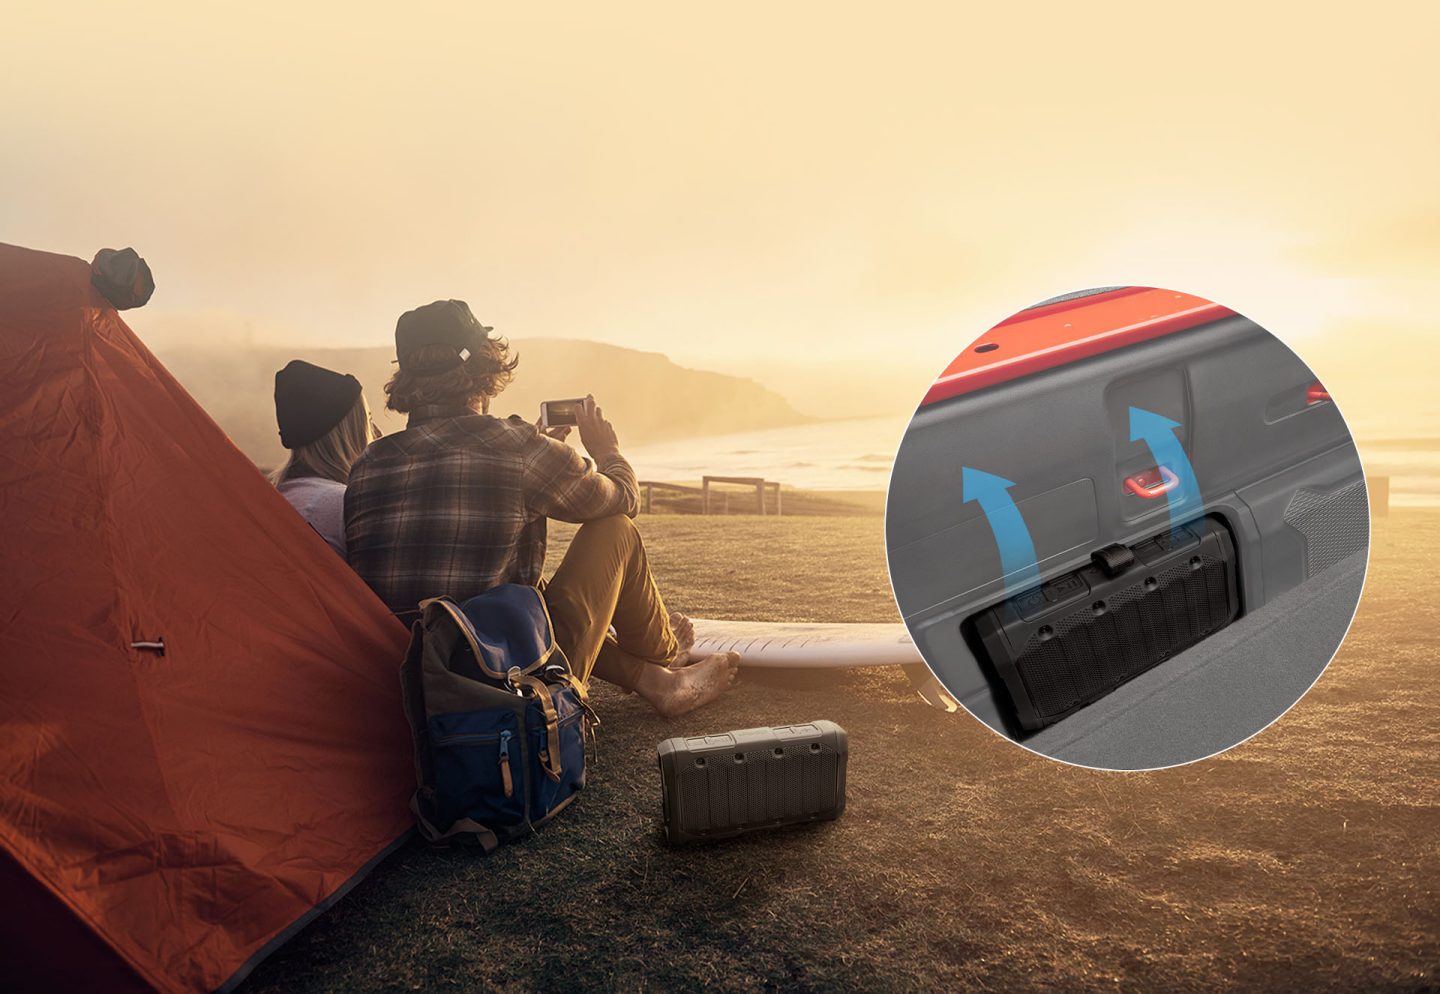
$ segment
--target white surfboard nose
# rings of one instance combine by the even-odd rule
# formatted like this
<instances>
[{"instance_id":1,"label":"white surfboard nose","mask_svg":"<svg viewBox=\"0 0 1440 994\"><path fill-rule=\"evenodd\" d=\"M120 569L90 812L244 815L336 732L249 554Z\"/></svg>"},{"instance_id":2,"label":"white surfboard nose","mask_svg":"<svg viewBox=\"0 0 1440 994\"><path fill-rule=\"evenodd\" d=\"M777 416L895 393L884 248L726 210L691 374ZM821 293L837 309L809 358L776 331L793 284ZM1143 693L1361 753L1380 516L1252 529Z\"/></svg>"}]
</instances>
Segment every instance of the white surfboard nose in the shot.
<instances>
[{"instance_id":1,"label":"white surfboard nose","mask_svg":"<svg viewBox=\"0 0 1440 994\"><path fill-rule=\"evenodd\" d=\"M822 668L888 666L924 663L902 623L805 623L741 621L693 618L696 640L693 652L700 654L728 651L741 653L741 666L781 668Z\"/></svg>"}]
</instances>

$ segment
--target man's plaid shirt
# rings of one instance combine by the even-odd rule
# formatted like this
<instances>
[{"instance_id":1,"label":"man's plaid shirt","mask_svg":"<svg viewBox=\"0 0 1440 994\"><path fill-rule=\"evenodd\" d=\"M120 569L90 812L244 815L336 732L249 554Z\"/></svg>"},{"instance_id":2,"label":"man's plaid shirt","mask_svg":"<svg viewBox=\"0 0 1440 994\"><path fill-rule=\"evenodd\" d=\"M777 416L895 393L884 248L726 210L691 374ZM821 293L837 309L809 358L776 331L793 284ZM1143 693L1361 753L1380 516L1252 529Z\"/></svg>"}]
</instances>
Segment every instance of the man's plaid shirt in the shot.
<instances>
[{"instance_id":1,"label":"man's plaid shirt","mask_svg":"<svg viewBox=\"0 0 1440 994\"><path fill-rule=\"evenodd\" d=\"M639 508L634 469L617 453L595 468L568 445L547 437L517 417L501 419L463 409L427 407L412 412L406 431L374 441L353 465L344 501L348 562L394 612L414 610L421 599L446 594L460 601L507 581L535 585L541 578L546 549L546 518L578 523L621 513L634 516Z\"/></svg>"}]
</instances>

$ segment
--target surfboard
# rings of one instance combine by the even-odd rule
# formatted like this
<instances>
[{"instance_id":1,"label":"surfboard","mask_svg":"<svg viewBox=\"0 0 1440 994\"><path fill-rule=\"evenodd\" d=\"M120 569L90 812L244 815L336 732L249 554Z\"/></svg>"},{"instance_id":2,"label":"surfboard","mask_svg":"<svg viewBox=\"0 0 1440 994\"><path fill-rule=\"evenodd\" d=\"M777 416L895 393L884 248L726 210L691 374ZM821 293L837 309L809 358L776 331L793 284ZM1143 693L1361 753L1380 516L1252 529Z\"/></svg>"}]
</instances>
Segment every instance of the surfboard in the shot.
<instances>
[{"instance_id":1,"label":"surfboard","mask_svg":"<svg viewBox=\"0 0 1440 994\"><path fill-rule=\"evenodd\" d=\"M741 665L747 667L810 668L885 666L924 662L902 623L805 623L736 621L693 618L697 652L704 653L732 651L741 653Z\"/></svg>"}]
</instances>

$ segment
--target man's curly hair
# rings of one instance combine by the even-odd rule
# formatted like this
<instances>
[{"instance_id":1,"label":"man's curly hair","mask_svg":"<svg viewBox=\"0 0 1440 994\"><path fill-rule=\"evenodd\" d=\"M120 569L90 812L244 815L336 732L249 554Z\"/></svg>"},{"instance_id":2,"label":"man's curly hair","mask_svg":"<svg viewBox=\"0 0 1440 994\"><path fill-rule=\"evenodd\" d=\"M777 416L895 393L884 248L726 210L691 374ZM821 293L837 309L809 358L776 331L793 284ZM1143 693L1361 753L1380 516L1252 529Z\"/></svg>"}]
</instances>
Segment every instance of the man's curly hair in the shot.
<instances>
[{"instance_id":1,"label":"man's curly hair","mask_svg":"<svg viewBox=\"0 0 1440 994\"><path fill-rule=\"evenodd\" d=\"M459 406L486 412L491 399L501 393L511 381L519 359L518 355L512 356L508 342L504 338L486 336L484 347L459 364L453 364L456 348L445 345L424 346L407 355L404 363L383 387L387 398L386 407L400 413L408 413L420 407L432 405ZM417 370L437 369L437 372L417 372Z\"/></svg>"}]
</instances>

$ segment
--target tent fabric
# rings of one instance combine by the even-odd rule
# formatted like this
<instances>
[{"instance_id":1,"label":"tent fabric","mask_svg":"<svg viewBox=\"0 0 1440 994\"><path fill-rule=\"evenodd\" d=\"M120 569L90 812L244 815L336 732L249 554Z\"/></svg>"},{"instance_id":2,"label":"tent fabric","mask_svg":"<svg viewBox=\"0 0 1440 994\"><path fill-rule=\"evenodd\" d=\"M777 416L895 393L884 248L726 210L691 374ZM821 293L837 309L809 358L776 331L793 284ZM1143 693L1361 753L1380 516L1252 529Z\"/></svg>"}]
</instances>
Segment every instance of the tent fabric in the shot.
<instances>
[{"instance_id":1,"label":"tent fabric","mask_svg":"<svg viewBox=\"0 0 1440 994\"><path fill-rule=\"evenodd\" d=\"M161 992L207 991L231 983L408 832L413 773L397 678L407 632L163 368L90 282L90 266L80 260L0 244L0 748L0 871L34 881L33 900L0 903L0 932L32 937L27 976L41 976L46 961L96 973L91 990L126 986L116 963ZM164 654L131 643L164 641Z\"/></svg>"}]
</instances>

